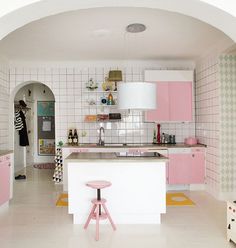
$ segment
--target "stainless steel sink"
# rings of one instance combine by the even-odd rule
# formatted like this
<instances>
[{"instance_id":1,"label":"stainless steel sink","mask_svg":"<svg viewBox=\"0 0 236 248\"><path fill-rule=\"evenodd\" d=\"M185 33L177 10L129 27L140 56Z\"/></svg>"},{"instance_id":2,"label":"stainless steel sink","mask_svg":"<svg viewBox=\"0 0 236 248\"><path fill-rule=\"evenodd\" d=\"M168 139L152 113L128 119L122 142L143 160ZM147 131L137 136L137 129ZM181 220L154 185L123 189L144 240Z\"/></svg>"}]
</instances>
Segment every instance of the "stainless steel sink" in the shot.
<instances>
[{"instance_id":1,"label":"stainless steel sink","mask_svg":"<svg viewBox=\"0 0 236 248\"><path fill-rule=\"evenodd\" d=\"M121 143L105 143L104 146L108 147L112 146L110 147L114 146L117 147L115 146L121 147L125 145Z\"/></svg>"},{"instance_id":2,"label":"stainless steel sink","mask_svg":"<svg viewBox=\"0 0 236 248\"><path fill-rule=\"evenodd\" d=\"M118 157L160 157L161 155L159 153L155 152L132 152L134 153L130 152L117 152L116 155Z\"/></svg>"}]
</instances>

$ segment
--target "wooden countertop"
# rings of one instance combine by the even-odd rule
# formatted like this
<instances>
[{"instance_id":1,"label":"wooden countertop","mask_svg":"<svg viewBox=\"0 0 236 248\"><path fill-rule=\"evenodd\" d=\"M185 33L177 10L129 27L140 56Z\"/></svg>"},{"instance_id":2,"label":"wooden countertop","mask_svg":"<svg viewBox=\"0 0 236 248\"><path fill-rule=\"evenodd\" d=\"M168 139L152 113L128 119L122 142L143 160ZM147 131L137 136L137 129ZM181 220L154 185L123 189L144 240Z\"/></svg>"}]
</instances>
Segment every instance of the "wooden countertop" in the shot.
<instances>
[{"instance_id":1,"label":"wooden countertop","mask_svg":"<svg viewBox=\"0 0 236 248\"><path fill-rule=\"evenodd\" d=\"M111 161L115 162L119 161L134 162L142 162L146 161L159 162L167 162L168 160L168 158L167 158L162 155L161 155L157 157L141 157L137 156L131 157L124 157L116 156L116 153L112 152L104 153L98 152L92 153L88 152L84 152L82 153L72 153L66 158L66 162L82 162L80 161L87 162L95 161L98 162L102 162L107 161L105 162Z\"/></svg>"},{"instance_id":2,"label":"wooden countertop","mask_svg":"<svg viewBox=\"0 0 236 248\"><path fill-rule=\"evenodd\" d=\"M13 150L0 150L0 156L2 156L13 153Z\"/></svg>"}]
</instances>

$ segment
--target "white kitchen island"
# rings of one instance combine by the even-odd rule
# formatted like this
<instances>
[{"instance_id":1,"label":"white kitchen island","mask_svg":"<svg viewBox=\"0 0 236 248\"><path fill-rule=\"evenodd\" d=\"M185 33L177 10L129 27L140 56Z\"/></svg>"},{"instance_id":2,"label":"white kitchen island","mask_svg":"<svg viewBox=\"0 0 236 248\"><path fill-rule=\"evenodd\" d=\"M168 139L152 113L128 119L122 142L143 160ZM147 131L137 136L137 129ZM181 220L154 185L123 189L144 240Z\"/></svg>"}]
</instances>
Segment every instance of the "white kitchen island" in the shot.
<instances>
[{"instance_id":1,"label":"white kitchen island","mask_svg":"<svg viewBox=\"0 0 236 248\"><path fill-rule=\"evenodd\" d=\"M84 224L91 209L91 199L96 197L96 191L86 186L86 182L93 180L106 180L111 182L112 186L108 188L102 189L102 197L107 199L107 206L113 219L116 224L159 224L161 221L161 214L166 212L166 164L167 160L164 156L156 157L117 157L115 153L73 153L67 157L66 161L68 168L68 195L69 213L73 215L73 220L74 224Z\"/></svg>"}]
</instances>

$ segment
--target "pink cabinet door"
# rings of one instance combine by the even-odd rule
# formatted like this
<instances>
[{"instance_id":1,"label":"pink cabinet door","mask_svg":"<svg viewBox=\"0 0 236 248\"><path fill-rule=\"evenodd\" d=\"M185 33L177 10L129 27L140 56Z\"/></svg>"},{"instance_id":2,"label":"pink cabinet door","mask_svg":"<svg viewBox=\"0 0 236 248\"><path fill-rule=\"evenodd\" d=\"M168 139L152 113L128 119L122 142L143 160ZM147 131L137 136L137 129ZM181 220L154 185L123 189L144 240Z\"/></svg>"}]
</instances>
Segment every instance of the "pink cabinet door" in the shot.
<instances>
[{"instance_id":1,"label":"pink cabinet door","mask_svg":"<svg viewBox=\"0 0 236 248\"><path fill-rule=\"evenodd\" d=\"M189 184L190 182L189 180L190 176L189 178L190 169L189 171L191 160L191 154L185 153L187 154L169 154L169 176L168 180L169 184Z\"/></svg>"},{"instance_id":2,"label":"pink cabinet door","mask_svg":"<svg viewBox=\"0 0 236 248\"><path fill-rule=\"evenodd\" d=\"M170 82L168 83L169 87L169 103L170 121L192 121L192 82Z\"/></svg>"},{"instance_id":3,"label":"pink cabinet door","mask_svg":"<svg viewBox=\"0 0 236 248\"><path fill-rule=\"evenodd\" d=\"M190 153L169 154L168 178L168 183L171 184L200 184L204 183L205 177L205 151L203 150L197 151L197 149L196 149Z\"/></svg>"},{"instance_id":4,"label":"pink cabinet door","mask_svg":"<svg viewBox=\"0 0 236 248\"><path fill-rule=\"evenodd\" d=\"M156 90L157 108L154 110L146 111L146 121L152 122L157 121L167 121L170 119L169 114L169 94L168 83L166 82L158 82L157 85Z\"/></svg>"},{"instance_id":5,"label":"pink cabinet door","mask_svg":"<svg viewBox=\"0 0 236 248\"><path fill-rule=\"evenodd\" d=\"M193 102L192 95L192 82L157 82L157 88L156 86L157 94L157 106L156 110L146 111L145 120L150 122L161 121L192 121L192 100Z\"/></svg>"},{"instance_id":6,"label":"pink cabinet door","mask_svg":"<svg viewBox=\"0 0 236 248\"><path fill-rule=\"evenodd\" d=\"M189 178L190 176L189 181L194 184L204 183L205 177L205 153L203 152L192 152L191 157L190 169Z\"/></svg>"},{"instance_id":7,"label":"pink cabinet door","mask_svg":"<svg viewBox=\"0 0 236 248\"><path fill-rule=\"evenodd\" d=\"M10 197L10 162L8 161L4 162L1 162L0 165L0 205L1 205L8 201Z\"/></svg>"}]
</instances>

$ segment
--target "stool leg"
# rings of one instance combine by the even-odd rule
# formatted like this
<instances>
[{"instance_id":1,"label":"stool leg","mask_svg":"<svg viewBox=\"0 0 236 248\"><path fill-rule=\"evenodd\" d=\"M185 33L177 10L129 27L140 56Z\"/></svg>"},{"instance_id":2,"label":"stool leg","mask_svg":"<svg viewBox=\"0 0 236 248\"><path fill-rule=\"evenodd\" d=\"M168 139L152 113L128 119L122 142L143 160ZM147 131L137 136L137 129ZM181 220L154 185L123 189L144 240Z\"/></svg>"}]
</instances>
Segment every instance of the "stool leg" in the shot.
<instances>
[{"instance_id":1,"label":"stool leg","mask_svg":"<svg viewBox=\"0 0 236 248\"><path fill-rule=\"evenodd\" d=\"M99 205L96 210L96 235L95 240L98 241L99 239Z\"/></svg>"},{"instance_id":2,"label":"stool leg","mask_svg":"<svg viewBox=\"0 0 236 248\"><path fill-rule=\"evenodd\" d=\"M116 227L109 213L107 208L106 208L105 204L102 204L102 205L109 220L112 226L113 230L116 230Z\"/></svg>"},{"instance_id":3,"label":"stool leg","mask_svg":"<svg viewBox=\"0 0 236 248\"><path fill-rule=\"evenodd\" d=\"M90 213L86 222L84 226L84 230L85 229L87 228L89 224L91 219L92 219L92 217L94 214L94 212L97 206L94 204Z\"/></svg>"}]
</instances>

